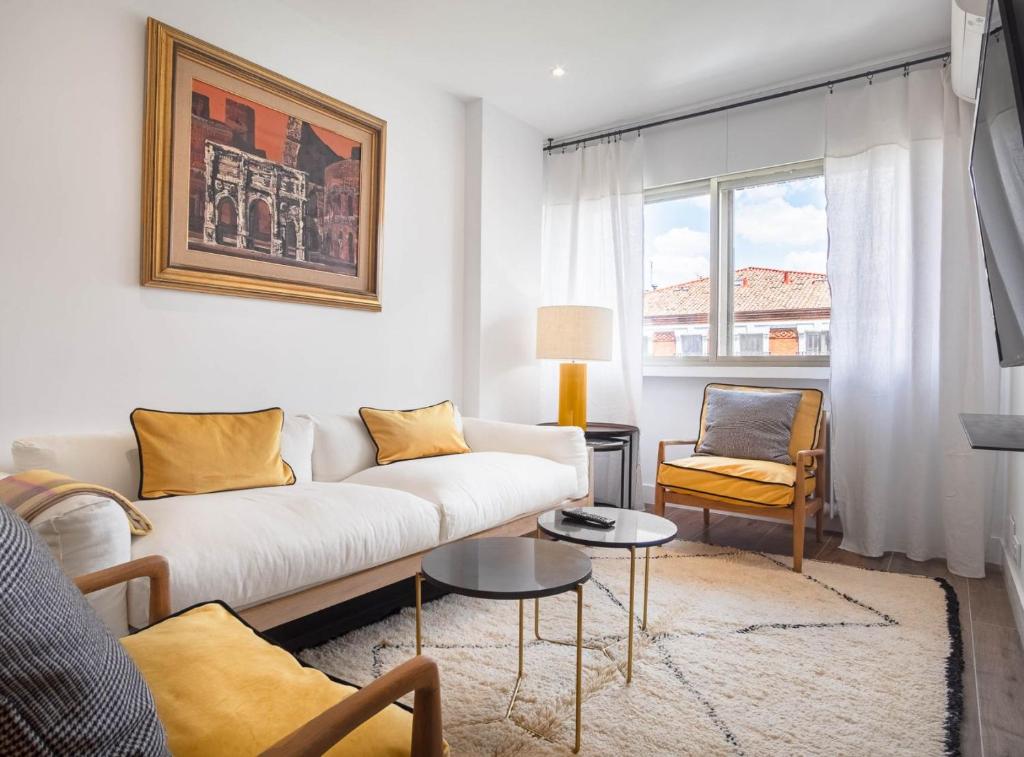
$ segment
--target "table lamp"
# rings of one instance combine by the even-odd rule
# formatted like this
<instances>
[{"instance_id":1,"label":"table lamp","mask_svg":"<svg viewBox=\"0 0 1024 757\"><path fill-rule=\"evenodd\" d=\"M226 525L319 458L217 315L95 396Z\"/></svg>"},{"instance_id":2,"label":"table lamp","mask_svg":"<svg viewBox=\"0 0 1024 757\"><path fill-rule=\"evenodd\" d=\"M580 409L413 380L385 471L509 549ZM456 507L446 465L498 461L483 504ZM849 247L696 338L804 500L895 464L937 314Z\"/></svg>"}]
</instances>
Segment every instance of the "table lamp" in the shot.
<instances>
[{"instance_id":1,"label":"table lamp","mask_svg":"<svg viewBox=\"0 0 1024 757\"><path fill-rule=\"evenodd\" d=\"M558 425L575 425L586 429L587 381L587 364L579 361L612 359L613 310L604 307L559 305L539 307L537 319L537 358L565 360L560 367L559 404Z\"/></svg>"}]
</instances>

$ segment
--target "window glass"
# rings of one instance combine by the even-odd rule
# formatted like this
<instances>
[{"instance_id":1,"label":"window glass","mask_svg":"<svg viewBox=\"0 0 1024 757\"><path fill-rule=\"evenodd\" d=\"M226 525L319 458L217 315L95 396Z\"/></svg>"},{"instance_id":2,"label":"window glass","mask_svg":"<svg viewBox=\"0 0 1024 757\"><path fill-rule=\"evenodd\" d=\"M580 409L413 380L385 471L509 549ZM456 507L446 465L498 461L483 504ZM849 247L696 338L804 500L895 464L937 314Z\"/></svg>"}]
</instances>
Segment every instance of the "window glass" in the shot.
<instances>
[{"instance_id":1,"label":"window glass","mask_svg":"<svg viewBox=\"0 0 1024 757\"><path fill-rule=\"evenodd\" d=\"M763 183L724 191L723 199L731 210L730 238L733 264L733 282L729 322L732 333L726 341L734 355L793 356L827 356L829 348L830 293L826 275L827 239L824 181L821 175Z\"/></svg>"},{"instance_id":2,"label":"window glass","mask_svg":"<svg viewBox=\"0 0 1024 757\"><path fill-rule=\"evenodd\" d=\"M705 183L703 192L698 190L681 197L652 201L645 204L644 307L644 340L646 356L662 358L707 356L710 306L710 283L711 239L709 194Z\"/></svg>"}]
</instances>

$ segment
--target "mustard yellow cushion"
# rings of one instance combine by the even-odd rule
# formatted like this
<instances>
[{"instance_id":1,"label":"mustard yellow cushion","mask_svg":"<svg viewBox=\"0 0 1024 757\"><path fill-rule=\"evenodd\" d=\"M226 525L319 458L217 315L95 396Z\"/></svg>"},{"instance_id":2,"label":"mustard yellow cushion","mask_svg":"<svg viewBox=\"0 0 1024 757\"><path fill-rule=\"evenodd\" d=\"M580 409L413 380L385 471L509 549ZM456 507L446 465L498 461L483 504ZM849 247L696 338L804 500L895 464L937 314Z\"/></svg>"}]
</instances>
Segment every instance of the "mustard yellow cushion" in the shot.
<instances>
[{"instance_id":1,"label":"mustard yellow cushion","mask_svg":"<svg viewBox=\"0 0 1024 757\"><path fill-rule=\"evenodd\" d=\"M466 453L470 451L456 422L455 409L450 400L435 405L408 411L385 410L363 407L358 411L377 449L377 465L384 465L394 462L442 455Z\"/></svg>"},{"instance_id":2,"label":"mustard yellow cushion","mask_svg":"<svg viewBox=\"0 0 1024 757\"><path fill-rule=\"evenodd\" d=\"M705 416L707 405L708 389L721 389L735 391L768 392L800 392L802 396L793 419L791 436L788 452L791 459L795 462L799 450L817 449L823 409L823 394L821 390L746 386L712 383L705 386L704 403L701 410L698 447L703 439L705 428Z\"/></svg>"},{"instance_id":3,"label":"mustard yellow cushion","mask_svg":"<svg viewBox=\"0 0 1024 757\"><path fill-rule=\"evenodd\" d=\"M659 467L657 482L686 494L703 498L735 504L780 507L791 506L794 501L796 466L774 462L709 456L695 456L663 463ZM805 478L808 493L813 488L814 470L807 470Z\"/></svg>"},{"instance_id":4,"label":"mustard yellow cushion","mask_svg":"<svg viewBox=\"0 0 1024 757\"><path fill-rule=\"evenodd\" d=\"M219 603L209 603L188 610L121 640L152 692L159 718L166 731L169 749L177 757L185 755L256 755L358 689L334 682L316 669L305 667L286 651L265 641ZM333 756L406 755L410 754L412 714L393 704L361 725L326 754Z\"/></svg>"},{"instance_id":5,"label":"mustard yellow cushion","mask_svg":"<svg viewBox=\"0 0 1024 757\"><path fill-rule=\"evenodd\" d=\"M139 408L132 412L131 420L138 443L141 469L139 498L144 499L293 484L295 479L292 469L281 457L280 439L284 416L280 408L243 413L173 413Z\"/></svg>"}]
</instances>

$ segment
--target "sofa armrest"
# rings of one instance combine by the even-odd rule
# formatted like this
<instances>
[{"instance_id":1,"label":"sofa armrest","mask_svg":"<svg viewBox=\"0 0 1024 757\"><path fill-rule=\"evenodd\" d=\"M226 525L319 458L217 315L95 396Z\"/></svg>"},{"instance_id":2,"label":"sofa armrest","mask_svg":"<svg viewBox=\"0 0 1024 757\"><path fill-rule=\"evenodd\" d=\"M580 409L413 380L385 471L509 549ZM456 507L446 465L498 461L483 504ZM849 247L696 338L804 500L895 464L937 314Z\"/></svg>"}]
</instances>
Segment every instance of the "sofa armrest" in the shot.
<instances>
[{"instance_id":1,"label":"sofa armrest","mask_svg":"<svg viewBox=\"0 0 1024 757\"><path fill-rule=\"evenodd\" d=\"M439 673L436 663L428 657L417 656L398 666L311 720L262 753L263 757L309 757L323 754L362 723L409 692L415 692L412 730L411 753L414 757L441 757L444 751Z\"/></svg>"},{"instance_id":2,"label":"sofa armrest","mask_svg":"<svg viewBox=\"0 0 1024 757\"><path fill-rule=\"evenodd\" d=\"M155 623L169 615L171 604L169 563L165 557L158 555L150 555L80 576L75 579L75 584L83 594L87 594L112 587L136 578L150 578L149 607L149 624Z\"/></svg>"},{"instance_id":3,"label":"sofa armrest","mask_svg":"<svg viewBox=\"0 0 1024 757\"><path fill-rule=\"evenodd\" d=\"M132 538L128 521L120 505L105 497L91 494L81 494L69 497L51 507L30 522L31 526L43 539L67 576L73 579L84 574L127 562L131 559ZM118 585L99 591L88 597L88 601L107 627L118 637L128 634L128 618L125 585Z\"/></svg>"},{"instance_id":4,"label":"sofa armrest","mask_svg":"<svg viewBox=\"0 0 1024 757\"><path fill-rule=\"evenodd\" d=\"M576 470L577 486L573 499L586 497L590 491L590 476L588 450L582 429L575 426L543 426L495 421L463 417L463 433L468 446L475 452L494 451L532 455L545 458L572 467Z\"/></svg>"}]
</instances>

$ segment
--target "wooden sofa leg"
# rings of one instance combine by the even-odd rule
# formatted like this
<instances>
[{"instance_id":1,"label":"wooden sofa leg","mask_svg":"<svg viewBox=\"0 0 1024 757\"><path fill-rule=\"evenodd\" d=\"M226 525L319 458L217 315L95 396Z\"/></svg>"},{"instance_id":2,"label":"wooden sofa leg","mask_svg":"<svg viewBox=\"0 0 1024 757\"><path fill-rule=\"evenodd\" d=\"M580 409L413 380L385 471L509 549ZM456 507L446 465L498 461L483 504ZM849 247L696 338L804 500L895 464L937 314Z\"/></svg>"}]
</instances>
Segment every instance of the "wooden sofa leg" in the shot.
<instances>
[{"instance_id":1,"label":"wooden sofa leg","mask_svg":"<svg viewBox=\"0 0 1024 757\"><path fill-rule=\"evenodd\" d=\"M707 508L703 508L703 524L705 529L709 528L710 524L710 510Z\"/></svg>"}]
</instances>

